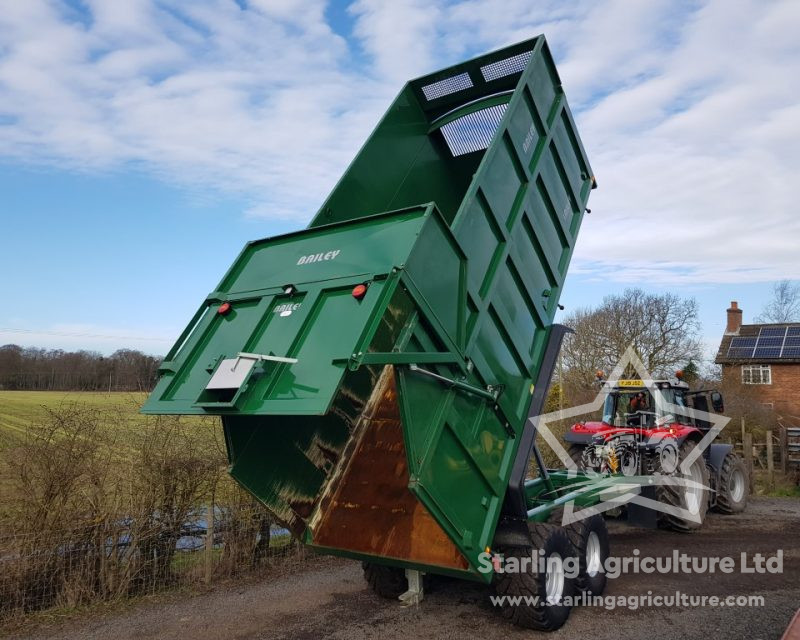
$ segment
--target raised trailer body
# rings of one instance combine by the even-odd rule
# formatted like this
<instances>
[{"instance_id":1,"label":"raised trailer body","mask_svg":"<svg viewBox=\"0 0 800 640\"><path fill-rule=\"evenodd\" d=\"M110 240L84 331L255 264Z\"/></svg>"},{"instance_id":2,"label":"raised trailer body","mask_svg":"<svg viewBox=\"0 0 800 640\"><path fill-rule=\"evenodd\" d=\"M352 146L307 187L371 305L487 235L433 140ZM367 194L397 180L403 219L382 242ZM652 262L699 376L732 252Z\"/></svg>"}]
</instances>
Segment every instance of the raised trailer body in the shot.
<instances>
[{"instance_id":1,"label":"raised trailer body","mask_svg":"<svg viewBox=\"0 0 800 640\"><path fill-rule=\"evenodd\" d=\"M523 483L535 432L528 415L540 411L563 331L552 324L594 178L543 35L407 83L306 230L249 243L164 359L158 384L142 410L146 413L222 415L232 475L304 542L324 551L372 561L487 581L493 576L480 571L480 554L493 544L499 523L526 521L533 502Z\"/></svg>"}]
</instances>

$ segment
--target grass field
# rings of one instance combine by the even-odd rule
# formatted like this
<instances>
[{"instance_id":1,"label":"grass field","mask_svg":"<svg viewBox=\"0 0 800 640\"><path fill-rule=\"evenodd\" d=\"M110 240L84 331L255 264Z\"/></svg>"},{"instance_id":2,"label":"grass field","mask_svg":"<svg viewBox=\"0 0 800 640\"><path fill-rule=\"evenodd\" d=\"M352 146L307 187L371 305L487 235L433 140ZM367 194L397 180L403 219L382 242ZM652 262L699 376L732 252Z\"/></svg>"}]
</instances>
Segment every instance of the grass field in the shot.
<instances>
[{"instance_id":1,"label":"grass field","mask_svg":"<svg viewBox=\"0 0 800 640\"><path fill-rule=\"evenodd\" d=\"M181 418L169 417L162 421L159 416L146 416L139 413L147 393L120 392L0 391L0 494L8 489L9 465L19 453L19 447L24 445L27 433L34 433L37 427L51 428L64 419L72 423L66 429L73 432L78 422L91 423L94 427L87 430L107 450L111 452L110 457L123 468L128 463L138 458L138 454L155 433L169 428L178 419L187 429L182 430L194 444L208 451L208 458L220 454L223 440L219 421L209 417L190 416Z\"/></svg>"},{"instance_id":2,"label":"grass field","mask_svg":"<svg viewBox=\"0 0 800 640\"><path fill-rule=\"evenodd\" d=\"M33 391L0 391L0 434L23 436L30 425L46 418L48 411L76 403L92 408L103 409L122 408L133 419L137 418L139 408L146 398L146 393L115 392L111 393L95 392Z\"/></svg>"}]
</instances>

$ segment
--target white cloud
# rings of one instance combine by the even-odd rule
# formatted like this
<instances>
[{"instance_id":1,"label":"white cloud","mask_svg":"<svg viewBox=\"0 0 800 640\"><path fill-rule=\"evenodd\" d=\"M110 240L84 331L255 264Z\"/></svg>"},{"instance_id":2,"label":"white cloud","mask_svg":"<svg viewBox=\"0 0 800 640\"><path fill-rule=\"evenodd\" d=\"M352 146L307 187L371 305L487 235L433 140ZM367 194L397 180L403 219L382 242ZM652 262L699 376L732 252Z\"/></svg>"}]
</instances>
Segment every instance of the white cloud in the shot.
<instances>
[{"instance_id":1,"label":"white cloud","mask_svg":"<svg viewBox=\"0 0 800 640\"><path fill-rule=\"evenodd\" d=\"M323 0L251 0L244 8L232 0L179 3L175 0L88 1L88 16L44 0L10 3L0 15L0 155L20 162L88 170L126 167L129 163L196 189L217 189L244 194L252 203L245 215L308 220L405 80L481 52L546 32L599 183L575 255L574 272L620 281L652 280L660 284L757 281L800 276L796 248L800 235L800 220L793 210L795 177L800 167L800 48L796 36L800 23L800 6L790 0L766 2L755 0L688 2L620 0L530 3L526 0L470 0L443 2L355 0L347 10L354 23L350 43L330 29Z\"/></svg>"}]
</instances>

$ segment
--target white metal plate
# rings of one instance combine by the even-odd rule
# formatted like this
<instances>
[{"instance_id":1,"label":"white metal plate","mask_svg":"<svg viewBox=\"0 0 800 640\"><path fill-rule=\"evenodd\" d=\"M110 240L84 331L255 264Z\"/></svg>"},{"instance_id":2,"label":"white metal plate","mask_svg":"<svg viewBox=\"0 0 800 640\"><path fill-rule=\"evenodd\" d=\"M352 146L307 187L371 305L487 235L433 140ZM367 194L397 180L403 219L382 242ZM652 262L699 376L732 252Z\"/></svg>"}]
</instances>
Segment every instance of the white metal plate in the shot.
<instances>
[{"instance_id":1,"label":"white metal plate","mask_svg":"<svg viewBox=\"0 0 800 640\"><path fill-rule=\"evenodd\" d=\"M206 386L206 390L231 389L239 389L257 361L253 359L236 357L222 360Z\"/></svg>"}]
</instances>

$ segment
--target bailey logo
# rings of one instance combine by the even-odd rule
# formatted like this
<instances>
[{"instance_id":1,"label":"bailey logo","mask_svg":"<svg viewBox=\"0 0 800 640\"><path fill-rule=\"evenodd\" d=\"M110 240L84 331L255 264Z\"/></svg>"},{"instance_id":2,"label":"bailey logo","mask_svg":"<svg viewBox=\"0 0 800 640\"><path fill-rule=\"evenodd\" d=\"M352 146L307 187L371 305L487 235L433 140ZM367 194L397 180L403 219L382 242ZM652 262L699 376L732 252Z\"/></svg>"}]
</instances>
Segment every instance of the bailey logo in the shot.
<instances>
[{"instance_id":1,"label":"bailey logo","mask_svg":"<svg viewBox=\"0 0 800 640\"><path fill-rule=\"evenodd\" d=\"M298 261L296 265L300 265L307 264L322 261L327 261L335 259L339 254L341 250L334 250L323 253L312 254L305 256L301 256Z\"/></svg>"},{"instance_id":2,"label":"bailey logo","mask_svg":"<svg viewBox=\"0 0 800 640\"><path fill-rule=\"evenodd\" d=\"M290 315L300 307L302 303L284 303L286 304L281 304L275 307L276 308L272 311L282 317L285 317Z\"/></svg>"}]
</instances>

